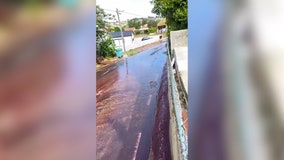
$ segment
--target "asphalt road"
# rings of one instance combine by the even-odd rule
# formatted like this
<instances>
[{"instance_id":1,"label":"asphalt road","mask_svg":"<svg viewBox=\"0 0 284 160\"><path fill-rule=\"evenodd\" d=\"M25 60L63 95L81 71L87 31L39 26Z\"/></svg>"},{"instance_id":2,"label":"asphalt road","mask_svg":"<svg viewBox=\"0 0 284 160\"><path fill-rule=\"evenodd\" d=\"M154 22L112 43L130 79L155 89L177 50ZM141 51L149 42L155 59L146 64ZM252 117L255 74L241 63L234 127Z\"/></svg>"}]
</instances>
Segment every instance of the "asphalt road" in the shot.
<instances>
[{"instance_id":1,"label":"asphalt road","mask_svg":"<svg viewBox=\"0 0 284 160\"><path fill-rule=\"evenodd\" d=\"M144 160L148 159L155 116L157 102L156 101L157 93L159 89L163 68L166 62L167 50L164 43L156 47L147 50L123 60L98 72L96 76L97 78L96 86L97 90L96 101L96 145L97 149L96 156L96 160L116 160L120 159L127 160Z\"/></svg>"}]
</instances>

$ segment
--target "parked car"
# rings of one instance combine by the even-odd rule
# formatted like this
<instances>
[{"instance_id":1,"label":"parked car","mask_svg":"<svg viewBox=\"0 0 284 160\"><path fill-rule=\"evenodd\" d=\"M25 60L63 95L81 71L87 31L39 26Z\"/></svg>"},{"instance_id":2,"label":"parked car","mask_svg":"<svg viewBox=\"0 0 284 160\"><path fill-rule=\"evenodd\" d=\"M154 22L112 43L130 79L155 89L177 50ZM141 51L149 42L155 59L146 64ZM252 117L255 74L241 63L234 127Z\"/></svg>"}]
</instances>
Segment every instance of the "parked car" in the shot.
<instances>
[{"instance_id":1,"label":"parked car","mask_svg":"<svg viewBox=\"0 0 284 160\"><path fill-rule=\"evenodd\" d=\"M152 39L149 37L143 37L141 41Z\"/></svg>"}]
</instances>

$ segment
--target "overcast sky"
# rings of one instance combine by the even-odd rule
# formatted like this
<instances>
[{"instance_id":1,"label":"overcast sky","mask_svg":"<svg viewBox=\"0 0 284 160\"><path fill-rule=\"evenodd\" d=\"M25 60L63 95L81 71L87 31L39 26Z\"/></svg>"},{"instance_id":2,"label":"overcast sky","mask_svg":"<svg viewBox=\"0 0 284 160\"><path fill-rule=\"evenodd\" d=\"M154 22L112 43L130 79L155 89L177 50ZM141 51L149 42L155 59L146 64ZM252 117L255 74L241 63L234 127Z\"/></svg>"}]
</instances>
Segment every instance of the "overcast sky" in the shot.
<instances>
[{"instance_id":1,"label":"overcast sky","mask_svg":"<svg viewBox=\"0 0 284 160\"><path fill-rule=\"evenodd\" d=\"M116 10L117 7L119 10L123 10L126 12L134 14L138 14L137 15L133 15L124 13L123 12L120 16L121 21L134 18L146 17L151 16L156 16L155 14L151 13L151 11L153 7L154 6L150 4L150 0L97 0L96 3L98 5L103 9ZM109 11L105 10L105 12L114 14L115 15L117 14L114 12Z\"/></svg>"}]
</instances>

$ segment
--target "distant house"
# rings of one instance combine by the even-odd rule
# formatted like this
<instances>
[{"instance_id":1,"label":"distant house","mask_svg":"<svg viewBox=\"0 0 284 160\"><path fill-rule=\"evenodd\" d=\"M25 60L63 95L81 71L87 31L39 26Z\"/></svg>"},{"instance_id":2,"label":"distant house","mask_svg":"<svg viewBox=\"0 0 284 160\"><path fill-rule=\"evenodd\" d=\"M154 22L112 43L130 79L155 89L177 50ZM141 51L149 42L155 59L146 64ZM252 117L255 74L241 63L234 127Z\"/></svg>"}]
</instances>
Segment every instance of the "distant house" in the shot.
<instances>
[{"instance_id":1,"label":"distant house","mask_svg":"<svg viewBox=\"0 0 284 160\"><path fill-rule=\"evenodd\" d=\"M166 32L167 26L165 21L160 21L157 25L157 33L160 34Z\"/></svg>"},{"instance_id":2,"label":"distant house","mask_svg":"<svg viewBox=\"0 0 284 160\"><path fill-rule=\"evenodd\" d=\"M134 35L133 31L123 31L123 35L125 42L126 51L130 49L129 48L132 46L134 39ZM123 48L123 44L121 34L121 32L110 32L111 36L112 36L115 43L116 47L120 47Z\"/></svg>"},{"instance_id":3,"label":"distant house","mask_svg":"<svg viewBox=\"0 0 284 160\"><path fill-rule=\"evenodd\" d=\"M133 31L133 33L136 29L134 27L130 28L126 27L125 26L124 31Z\"/></svg>"},{"instance_id":4,"label":"distant house","mask_svg":"<svg viewBox=\"0 0 284 160\"><path fill-rule=\"evenodd\" d=\"M146 31L144 30L149 30L148 25L149 24L147 24L140 26L140 29L139 30L144 33Z\"/></svg>"}]
</instances>

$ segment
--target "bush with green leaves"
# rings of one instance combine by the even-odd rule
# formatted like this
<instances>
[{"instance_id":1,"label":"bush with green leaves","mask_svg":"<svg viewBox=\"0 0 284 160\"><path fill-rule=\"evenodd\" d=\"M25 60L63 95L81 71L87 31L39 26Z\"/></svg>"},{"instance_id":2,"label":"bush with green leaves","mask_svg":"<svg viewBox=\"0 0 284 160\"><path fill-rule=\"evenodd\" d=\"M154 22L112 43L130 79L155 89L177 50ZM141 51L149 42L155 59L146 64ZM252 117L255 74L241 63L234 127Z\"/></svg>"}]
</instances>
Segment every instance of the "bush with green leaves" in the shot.
<instances>
[{"instance_id":1,"label":"bush with green leaves","mask_svg":"<svg viewBox=\"0 0 284 160\"><path fill-rule=\"evenodd\" d=\"M97 56L106 57L111 57L115 56L115 45L112 38L108 33L107 29L107 24L108 24L107 20L112 20L114 19L114 15L109 14L105 13L103 9L98 6L96 6L96 20L97 24L96 33L96 46Z\"/></svg>"},{"instance_id":2,"label":"bush with green leaves","mask_svg":"<svg viewBox=\"0 0 284 160\"><path fill-rule=\"evenodd\" d=\"M133 26L135 29L139 29L142 24L142 21L140 19L136 18L133 19L129 20L128 21L128 27L132 28Z\"/></svg>"},{"instance_id":3,"label":"bush with green leaves","mask_svg":"<svg viewBox=\"0 0 284 160\"><path fill-rule=\"evenodd\" d=\"M140 30L135 30L134 33L136 35L141 34Z\"/></svg>"},{"instance_id":4,"label":"bush with green leaves","mask_svg":"<svg viewBox=\"0 0 284 160\"><path fill-rule=\"evenodd\" d=\"M166 22L167 26L170 31L177 30L185 29L189 28L187 26L188 6L188 1L186 0L151 0L151 2L150 3L154 5L154 7L151 12L166 18Z\"/></svg>"},{"instance_id":5,"label":"bush with green leaves","mask_svg":"<svg viewBox=\"0 0 284 160\"><path fill-rule=\"evenodd\" d=\"M101 38L101 42L100 40L98 44L97 42L97 51L99 54L99 56L106 57L114 57L116 55L115 52L115 45L112 38L109 34L106 34L102 40Z\"/></svg>"},{"instance_id":6,"label":"bush with green leaves","mask_svg":"<svg viewBox=\"0 0 284 160\"><path fill-rule=\"evenodd\" d=\"M156 33L157 32L157 28L153 27L149 29L149 32L152 33Z\"/></svg>"},{"instance_id":7,"label":"bush with green leaves","mask_svg":"<svg viewBox=\"0 0 284 160\"><path fill-rule=\"evenodd\" d=\"M122 30L118 27L114 27L112 31L115 32L120 32Z\"/></svg>"},{"instance_id":8,"label":"bush with green leaves","mask_svg":"<svg viewBox=\"0 0 284 160\"><path fill-rule=\"evenodd\" d=\"M144 30L144 34L149 34L149 30Z\"/></svg>"}]
</instances>

